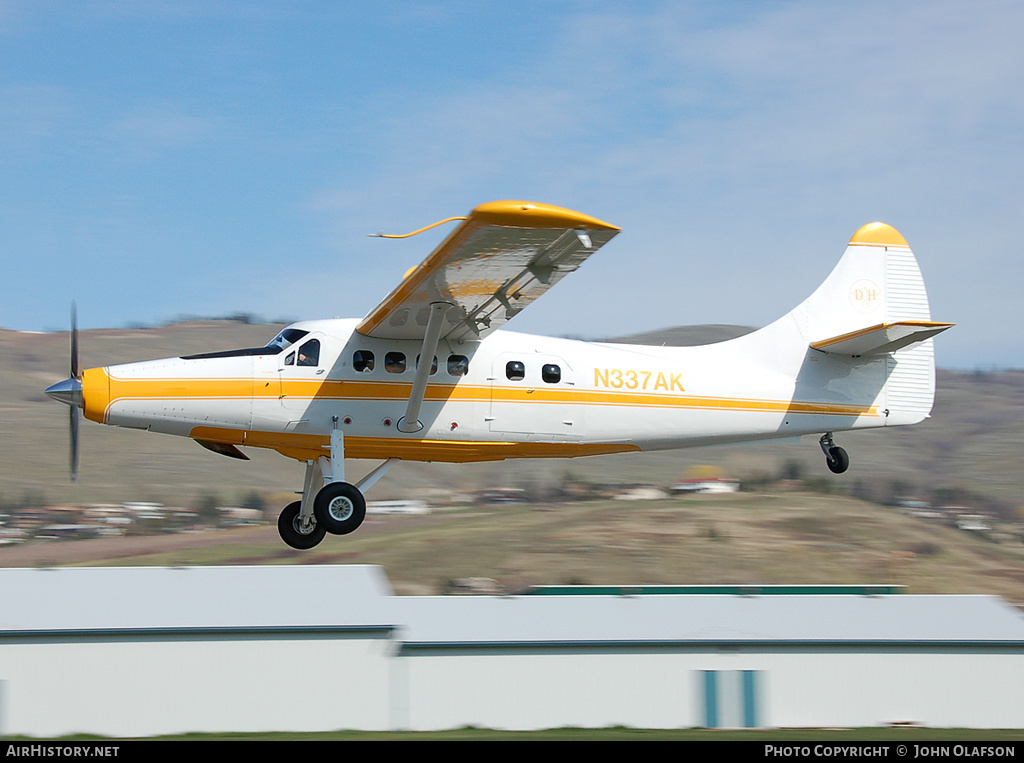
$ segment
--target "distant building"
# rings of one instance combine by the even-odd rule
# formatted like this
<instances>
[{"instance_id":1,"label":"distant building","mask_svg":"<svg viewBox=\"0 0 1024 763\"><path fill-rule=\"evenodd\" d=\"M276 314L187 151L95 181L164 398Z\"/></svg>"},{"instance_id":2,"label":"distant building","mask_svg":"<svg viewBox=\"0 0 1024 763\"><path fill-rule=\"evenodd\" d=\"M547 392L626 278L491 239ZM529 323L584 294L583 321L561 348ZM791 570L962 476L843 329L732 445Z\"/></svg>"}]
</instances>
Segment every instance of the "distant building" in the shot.
<instances>
[{"instance_id":1,"label":"distant building","mask_svg":"<svg viewBox=\"0 0 1024 763\"><path fill-rule=\"evenodd\" d=\"M698 465L689 468L686 478L675 483L672 487L672 493L728 493L739 492L739 481L728 477L722 468L712 465Z\"/></svg>"},{"instance_id":2,"label":"distant building","mask_svg":"<svg viewBox=\"0 0 1024 763\"><path fill-rule=\"evenodd\" d=\"M264 523L264 516L262 511L258 509L242 507L229 506L227 507L217 507L221 517L221 523L225 525L232 526L256 524L260 524Z\"/></svg>"},{"instance_id":3,"label":"distant building","mask_svg":"<svg viewBox=\"0 0 1024 763\"><path fill-rule=\"evenodd\" d=\"M10 545L24 542L27 538L27 534L24 530L16 528L0 527L0 545Z\"/></svg>"},{"instance_id":4,"label":"distant building","mask_svg":"<svg viewBox=\"0 0 1024 763\"><path fill-rule=\"evenodd\" d=\"M961 515L957 517L956 525L957 529L976 532L986 532L992 529L989 523L989 518L983 515Z\"/></svg>"},{"instance_id":5,"label":"distant building","mask_svg":"<svg viewBox=\"0 0 1024 763\"><path fill-rule=\"evenodd\" d=\"M739 491L739 481L728 478L717 478L703 479L696 478L679 481L672 486L673 493L733 493Z\"/></svg>"},{"instance_id":6,"label":"distant building","mask_svg":"<svg viewBox=\"0 0 1024 763\"><path fill-rule=\"evenodd\" d=\"M636 501L645 500L658 500L666 498L667 494L662 489L648 486L640 487L629 488L613 497L618 500Z\"/></svg>"},{"instance_id":7,"label":"distant building","mask_svg":"<svg viewBox=\"0 0 1024 763\"><path fill-rule=\"evenodd\" d=\"M163 504L154 502L126 502L122 505L128 514L139 520L161 520L165 518L166 514L165 508Z\"/></svg>"},{"instance_id":8,"label":"distant building","mask_svg":"<svg viewBox=\"0 0 1024 763\"><path fill-rule=\"evenodd\" d=\"M366 514L425 514L430 512L429 504L425 501L412 499L410 500L391 500L366 502Z\"/></svg>"}]
</instances>

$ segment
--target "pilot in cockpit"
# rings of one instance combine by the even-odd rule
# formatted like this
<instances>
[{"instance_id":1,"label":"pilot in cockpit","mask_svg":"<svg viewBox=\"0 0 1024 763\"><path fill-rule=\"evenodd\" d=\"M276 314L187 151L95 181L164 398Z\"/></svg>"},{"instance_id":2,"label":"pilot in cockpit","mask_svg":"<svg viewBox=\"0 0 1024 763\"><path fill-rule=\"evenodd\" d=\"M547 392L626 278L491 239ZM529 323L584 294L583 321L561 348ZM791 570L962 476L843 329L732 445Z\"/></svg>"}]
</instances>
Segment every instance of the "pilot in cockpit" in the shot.
<instances>
[{"instance_id":1,"label":"pilot in cockpit","mask_svg":"<svg viewBox=\"0 0 1024 763\"><path fill-rule=\"evenodd\" d=\"M317 339L313 339L302 345L298 352L298 358L297 365L300 366L314 367L318 365L319 358L320 344Z\"/></svg>"}]
</instances>

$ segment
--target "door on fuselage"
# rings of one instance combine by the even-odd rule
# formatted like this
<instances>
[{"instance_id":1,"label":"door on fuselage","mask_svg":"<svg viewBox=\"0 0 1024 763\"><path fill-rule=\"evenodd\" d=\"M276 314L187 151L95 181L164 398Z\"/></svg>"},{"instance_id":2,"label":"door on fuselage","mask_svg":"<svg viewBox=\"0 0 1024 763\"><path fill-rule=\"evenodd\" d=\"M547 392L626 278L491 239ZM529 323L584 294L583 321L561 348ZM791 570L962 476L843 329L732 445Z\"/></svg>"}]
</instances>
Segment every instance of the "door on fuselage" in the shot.
<instances>
[{"instance_id":1,"label":"door on fuselage","mask_svg":"<svg viewBox=\"0 0 1024 763\"><path fill-rule=\"evenodd\" d=\"M311 332L289 347L278 356L278 378L280 387L279 398L281 406L292 413L301 413L307 411L317 396L326 377L330 362L333 358L328 357L326 337L318 332Z\"/></svg>"},{"instance_id":2,"label":"door on fuselage","mask_svg":"<svg viewBox=\"0 0 1024 763\"><path fill-rule=\"evenodd\" d=\"M582 440L584 432L584 420L585 408L576 401L576 380L573 370L565 360L556 356L525 352L501 354L494 360L491 377L490 431L529 436L528 440L564 442Z\"/></svg>"}]
</instances>

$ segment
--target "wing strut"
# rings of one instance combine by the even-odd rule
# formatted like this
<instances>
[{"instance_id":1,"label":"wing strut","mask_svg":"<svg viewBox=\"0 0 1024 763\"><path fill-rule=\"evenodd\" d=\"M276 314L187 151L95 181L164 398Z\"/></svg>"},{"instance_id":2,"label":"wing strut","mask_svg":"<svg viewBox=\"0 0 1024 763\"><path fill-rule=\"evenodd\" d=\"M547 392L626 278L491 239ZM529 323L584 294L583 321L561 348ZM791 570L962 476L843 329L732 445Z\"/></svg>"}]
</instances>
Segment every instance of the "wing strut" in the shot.
<instances>
[{"instance_id":1,"label":"wing strut","mask_svg":"<svg viewBox=\"0 0 1024 763\"><path fill-rule=\"evenodd\" d=\"M452 304L445 302L431 302L427 327L419 357L416 374L412 387L406 413L397 423L397 429L404 433L414 433L423 429L423 425L418 419L425 393L427 382L432 368L434 355L440 338L445 316Z\"/></svg>"}]
</instances>

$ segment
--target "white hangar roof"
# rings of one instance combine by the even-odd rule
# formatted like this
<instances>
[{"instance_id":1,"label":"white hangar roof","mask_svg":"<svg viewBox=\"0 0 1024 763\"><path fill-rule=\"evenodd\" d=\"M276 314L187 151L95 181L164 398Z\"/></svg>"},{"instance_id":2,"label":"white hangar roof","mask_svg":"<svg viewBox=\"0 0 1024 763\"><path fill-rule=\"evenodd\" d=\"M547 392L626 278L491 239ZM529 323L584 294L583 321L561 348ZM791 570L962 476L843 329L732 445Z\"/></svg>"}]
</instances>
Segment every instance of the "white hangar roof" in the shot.
<instances>
[{"instance_id":1,"label":"white hangar roof","mask_svg":"<svg viewBox=\"0 0 1024 763\"><path fill-rule=\"evenodd\" d=\"M657 595L643 596L402 597L396 600L401 641L408 647L638 643L690 645L713 644L809 644L1024 645L1024 614L997 598L988 596L927 596L781 595L759 596L709 595Z\"/></svg>"},{"instance_id":2,"label":"white hangar roof","mask_svg":"<svg viewBox=\"0 0 1024 763\"><path fill-rule=\"evenodd\" d=\"M0 634L65 632L291 629L390 628L394 623L388 604L392 591L380 567L364 565L328 565L316 566L278 565L164 568L143 567L0 569Z\"/></svg>"},{"instance_id":3,"label":"white hangar roof","mask_svg":"<svg viewBox=\"0 0 1024 763\"><path fill-rule=\"evenodd\" d=\"M273 565L268 566L0 569L0 636L65 633L331 630L394 630L392 637L409 647L532 645L643 644L679 645L808 644L1024 646L1024 614L997 598L986 596L846 595L744 595L698 594L562 596L394 596L381 567L354 565Z\"/></svg>"}]
</instances>

